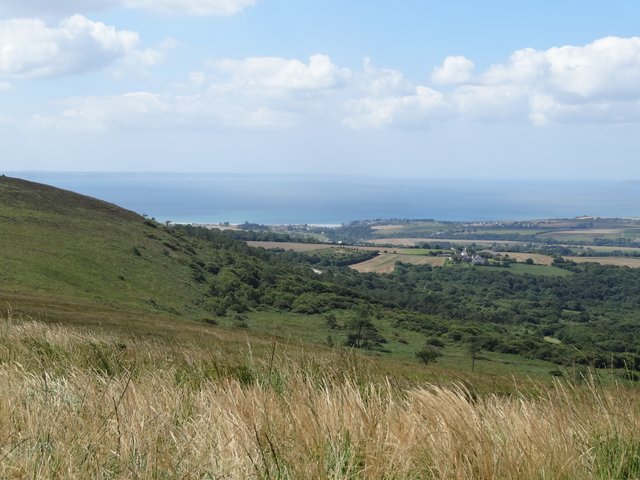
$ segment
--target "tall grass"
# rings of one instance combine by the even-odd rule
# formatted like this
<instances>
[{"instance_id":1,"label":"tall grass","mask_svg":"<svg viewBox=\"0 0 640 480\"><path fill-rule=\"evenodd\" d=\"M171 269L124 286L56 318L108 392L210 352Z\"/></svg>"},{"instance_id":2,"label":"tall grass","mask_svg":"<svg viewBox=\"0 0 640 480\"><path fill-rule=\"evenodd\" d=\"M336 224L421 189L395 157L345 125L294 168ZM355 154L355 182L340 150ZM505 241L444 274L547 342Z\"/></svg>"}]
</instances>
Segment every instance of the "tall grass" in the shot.
<instances>
[{"instance_id":1,"label":"tall grass","mask_svg":"<svg viewBox=\"0 0 640 480\"><path fill-rule=\"evenodd\" d=\"M593 380L582 385L564 383L512 395L475 395L463 386L410 385L382 377L348 352L310 354L303 351L281 350L276 345L256 355L249 346L229 352L221 344L177 343L79 331L66 327L4 317L0 322L0 478L290 478L299 479L332 478L570 479L579 478L623 479L640 477L640 398L637 390L619 385L600 387Z\"/></svg>"}]
</instances>

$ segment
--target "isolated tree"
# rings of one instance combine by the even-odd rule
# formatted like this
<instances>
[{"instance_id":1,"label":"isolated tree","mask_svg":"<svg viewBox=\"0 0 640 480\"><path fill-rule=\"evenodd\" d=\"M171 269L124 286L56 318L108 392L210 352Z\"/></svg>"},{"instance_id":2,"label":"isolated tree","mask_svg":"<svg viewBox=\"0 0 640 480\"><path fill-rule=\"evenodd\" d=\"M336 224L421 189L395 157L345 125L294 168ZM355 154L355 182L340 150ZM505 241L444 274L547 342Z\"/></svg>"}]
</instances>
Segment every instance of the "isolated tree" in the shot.
<instances>
[{"instance_id":1,"label":"isolated tree","mask_svg":"<svg viewBox=\"0 0 640 480\"><path fill-rule=\"evenodd\" d=\"M415 352L415 355L420 362L426 366L430 363L435 363L442 354L437 348L431 345L425 345L423 348Z\"/></svg>"},{"instance_id":2,"label":"isolated tree","mask_svg":"<svg viewBox=\"0 0 640 480\"><path fill-rule=\"evenodd\" d=\"M347 333L346 345L357 348L371 348L379 346L387 341L384 337L380 335L376 327L370 319L370 309L366 307L359 310L354 317L347 321L346 325Z\"/></svg>"},{"instance_id":3,"label":"isolated tree","mask_svg":"<svg viewBox=\"0 0 640 480\"><path fill-rule=\"evenodd\" d=\"M474 372L475 368L475 363L478 357L478 355L481 350L481 346L479 341L475 336L469 340L467 345L467 349L470 354L471 358L471 371Z\"/></svg>"}]
</instances>

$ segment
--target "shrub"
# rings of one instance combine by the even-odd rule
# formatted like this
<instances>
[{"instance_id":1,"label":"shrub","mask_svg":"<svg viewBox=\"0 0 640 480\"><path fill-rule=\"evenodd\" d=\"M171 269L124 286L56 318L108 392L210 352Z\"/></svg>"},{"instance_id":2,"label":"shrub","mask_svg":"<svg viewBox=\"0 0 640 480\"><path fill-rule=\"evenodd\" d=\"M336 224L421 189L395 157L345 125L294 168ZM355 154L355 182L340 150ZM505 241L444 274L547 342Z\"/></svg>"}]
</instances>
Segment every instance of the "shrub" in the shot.
<instances>
[{"instance_id":1,"label":"shrub","mask_svg":"<svg viewBox=\"0 0 640 480\"><path fill-rule=\"evenodd\" d=\"M426 345L423 348L415 352L415 356L417 357L418 361L426 366L430 363L435 363L440 356L442 356L442 353L432 345Z\"/></svg>"}]
</instances>

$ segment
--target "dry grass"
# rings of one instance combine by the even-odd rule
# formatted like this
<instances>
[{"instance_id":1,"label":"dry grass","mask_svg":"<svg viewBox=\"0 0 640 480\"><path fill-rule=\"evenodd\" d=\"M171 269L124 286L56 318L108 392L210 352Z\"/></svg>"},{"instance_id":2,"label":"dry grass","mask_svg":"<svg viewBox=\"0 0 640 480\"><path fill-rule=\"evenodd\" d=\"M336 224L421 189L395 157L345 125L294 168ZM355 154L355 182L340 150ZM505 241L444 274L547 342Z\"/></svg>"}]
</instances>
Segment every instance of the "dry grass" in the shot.
<instances>
[{"instance_id":1,"label":"dry grass","mask_svg":"<svg viewBox=\"0 0 640 480\"><path fill-rule=\"evenodd\" d=\"M564 230L551 232L547 232L551 235L581 235L597 237L601 237L613 235L622 235L626 229L620 228L594 228L592 229L584 229ZM546 235L546 233L542 235Z\"/></svg>"},{"instance_id":2,"label":"dry grass","mask_svg":"<svg viewBox=\"0 0 640 480\"><path fill-rule=\"evenodd\" d=\"M581 247L586 250L589 249L594 251L607 252L617 251L632 252L640 252L640 248L636 247L611 246L610 246L605 246L589 245ZM566 247L572 247L572 245L560 245Z\"/></svg>"},{"instance_id":3,"label":"dry grass","mask_svg":"<svg viewBox=\"0 0 640 480\"><path fill-rule=\"evenodd\" d=\"M553 257L549 255L532 253L512 252L492 252L490 252L494 254L507 255L512 258L520 262L525 262L529 257L533 260L535 264L544 265L548 266L553 264Z\"/></svg>"},{"instance_id":4,"label":"dry grass","mask_svg":"<svg viewBox=\"0 0 640 480\"><path fill-rule=\"evenodd\" d=\"M390 224L388 225L375 225L371 227L374 232L378 233L387 234L385 235L392 234L401 231L407 227L401 224Z\"/></svg>"},{"instance_id":5,"label":"dry grass","mask_svg":"<svg viewBox=\"0 0 640 480\"><path fill-rule=\"evenodd\" d=\"M570 256L566 256L565 259L573 261L577 263L597 263L601 265L627 266L634 268L640 268L640 258L632 257L590 257Z\"/></svg>"},{"instance_id":6,"label":"dry grass","mask_svg":"<svg viewBox=\"0 0 640 480\"><path fill-rule=\"evenodd\" d=\"M249 350L242 363L203 347L147 343L42 324L2 319L0 333L0 478L333 478L337 479L374 478L516 479L531 478L638 478L640 474L640 404L637 390L618 386L606 387L560 385L529 395L475 397L464 387L404 386L373 378L345 358L281 358L275 352L263 359L255 359Z\"/></svg>"},{"instance_id":7,"label":"dry grass","mask_svg":"<svg viewBox=\"0 0 640 480\"><path fill-rule=\"evenodd\" d=\"M350 266L354 269L361 272L390 273L394 271L396 262L411 263L411 264L420 265L443 266L446 262L446 258L420 255L386 254L381 254L372 259Z\"/></svg>"}]
</instances>

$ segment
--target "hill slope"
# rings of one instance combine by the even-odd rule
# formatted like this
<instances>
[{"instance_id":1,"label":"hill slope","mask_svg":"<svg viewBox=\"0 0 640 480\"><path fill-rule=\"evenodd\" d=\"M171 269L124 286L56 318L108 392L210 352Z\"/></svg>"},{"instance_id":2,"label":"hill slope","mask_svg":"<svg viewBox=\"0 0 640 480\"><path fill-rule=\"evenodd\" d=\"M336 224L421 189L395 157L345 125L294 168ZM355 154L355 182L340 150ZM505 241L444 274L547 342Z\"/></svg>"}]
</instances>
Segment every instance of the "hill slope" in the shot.
<instances>
[{"instance_id":1,"label":"hill slope","mask_svg":"<svg viewBox=\"0 0 640 480\"><path fill-rule=\"evenodd\" d=\"M188 227L168 227L106 202L52 187L7 177L0 177L0 262L0 304L46 319L65 318L100 312L102 317L114 316L112 310L129 313L133 311L201 319L246 311L256 307L307 313L317 312L319 308L348 308L358 301L359 295L318 277L308 266L279 260L266 251L249 247L245 242L234 240L221 232Z\"/></svg>"},{"instance_id":2,"label":"hill slope","mask_svg":"<svg viewBox=\"0 0 640 480\"><path fill-rule=\"evenodd\" d=\"M193 279L193 271L189 265L193 256L193 250L188 243L171 232L133 212L99 200L48 186L3 176L0 180L0 248L2 264L0 271L0 299L2 303L35 305L50 302L84 302L98 304L104 308L125 306L151 311L198 315L203 308L198 305L206 288Z\"/></svg>"}]
</instances>

